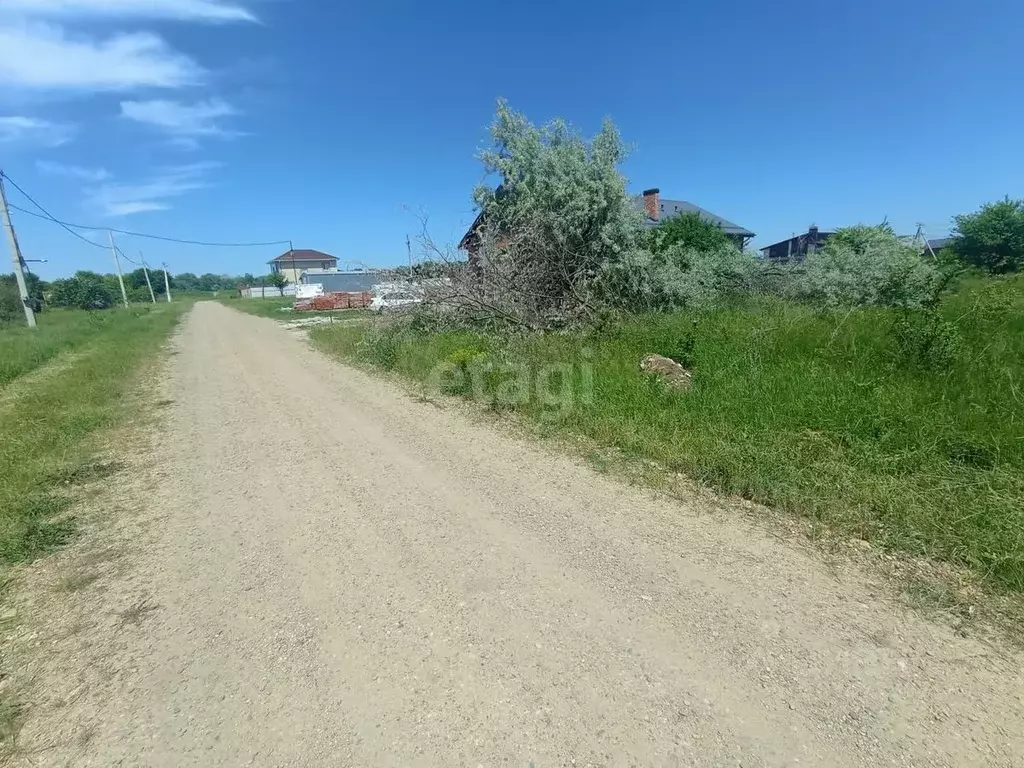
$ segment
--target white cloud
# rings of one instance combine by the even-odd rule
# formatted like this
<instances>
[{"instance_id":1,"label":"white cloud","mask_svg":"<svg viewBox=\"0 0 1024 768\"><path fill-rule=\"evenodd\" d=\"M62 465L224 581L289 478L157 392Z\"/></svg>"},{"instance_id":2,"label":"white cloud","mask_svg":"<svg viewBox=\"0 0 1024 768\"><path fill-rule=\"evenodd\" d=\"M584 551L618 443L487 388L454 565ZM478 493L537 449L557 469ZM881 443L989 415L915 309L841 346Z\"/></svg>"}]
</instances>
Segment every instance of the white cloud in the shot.
<instances>
[{"instance_id":1,"label":"white cloud","mask_svg":"<svg viewBox=\"0 0 1024 768\"><path fill-rule=\"evenodd\" d=\"M236 110L223 100L215 98L191 104L168 100L134 101L121 102L121 113L122 117L153 126L177 137L185 148L196 148L195 136L210 136L233 137L239 134L221 127L218 123L219 119L237 114Z\"/></svg>"},{"instance_id":2,"label":"white cloud","mask_svg":"<svg viewBox=\"0 0 1024 768\"><path fill-rule=\"evenodd\" d=\"M221 166L217 162L201 162L167 168L155 177L145 182L132 184L118 183L104 184L87 190L88 202L103 214L109 216L120 216L149 211L168 210L171 206L169 200L191 191L208 187L209 183L205 177L212 170Z\"/></svg>"},{"instance_id":3,"label":"white cloud","mask_svg":"<svg viewBox=\"0 0 1024 768\"><path fill-rule=\"evenodd\" d=\"M84 17L91 16L159 18L213 22L258 21L253 14L238 4L221 0L2 0L5 11L40 17Z\"/></svg>"},{"instance_id":4,"label":"white cloud","mask_svg":"<svg viewBox=\"0 0 1024 768\"><path fill-rule=\"evenodd\" d=\"M0 118L0 143L15 142L36 144L53 147L68 143L74 136L76 129L74 125L56 123L46 120L22 116L6 116Z\"/></svg>"},{"instance_id":5,"label":"white cloud","mask_svg":"<svg viewBox=\"0 0 1024 768\"><path fill-rule=\"evenodd\" d=\"M36 166L39 171L51 175L64 176L91 182L102 182L111 178L111 174L105 168L89 168L73 165L67 165L55 162L45 161L37 161Z\"/></svg>"},{"instance_id":6,"label":"white cloud","mask_svg":"<svg viewBox=\"0 0 1024 768\"><path fill-rule=\"evenodd\" d=\"M145 32L115 35L104 40L98 40L85 37L71 38L61 29L51 25L33 24L14 27L0 27L0 79L5 85L44 89L97 90L125 90L143 86L160 87L179 87L199 82L205 72L192 59L171 49L159 36Z\"/></svg>"}]
</instances>

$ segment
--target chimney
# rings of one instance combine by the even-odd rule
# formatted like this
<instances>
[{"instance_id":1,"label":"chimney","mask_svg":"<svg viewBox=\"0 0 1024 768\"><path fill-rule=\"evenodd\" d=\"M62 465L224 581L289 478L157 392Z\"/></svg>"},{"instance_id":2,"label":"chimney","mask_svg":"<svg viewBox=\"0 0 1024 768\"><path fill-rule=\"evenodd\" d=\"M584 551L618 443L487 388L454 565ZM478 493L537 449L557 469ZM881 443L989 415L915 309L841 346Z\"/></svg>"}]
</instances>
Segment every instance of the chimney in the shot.
<instances>
[{"instance_id":1,"label":"chimney","mask_svg":"<svg viewBox=\"0 0 1024 768\"><path fill-rule=\"evenodd\" d=\"M645 190L642 194L645 214L647 218L656 221L660 220L660 190L656 188Z\"/></svg>"},{"instance_id":2,"label":"chimney","mask_svg":"<svg viewBox=\"0 0 1024 768\"><path fill-rule=\"evenodd\" d=\"M808 230L808 234L815 238L817 237L819 230L818 226L815 224L810 225Z\"/></svg>"}]
</instances>

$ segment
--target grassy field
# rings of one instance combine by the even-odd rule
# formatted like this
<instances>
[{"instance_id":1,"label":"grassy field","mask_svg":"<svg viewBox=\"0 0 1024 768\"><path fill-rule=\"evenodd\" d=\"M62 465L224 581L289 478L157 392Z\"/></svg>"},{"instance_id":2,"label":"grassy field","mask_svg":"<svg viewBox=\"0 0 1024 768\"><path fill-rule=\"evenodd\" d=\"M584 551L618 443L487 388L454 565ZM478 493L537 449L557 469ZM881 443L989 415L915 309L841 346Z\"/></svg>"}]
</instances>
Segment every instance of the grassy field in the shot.
<instances>
[{"instance_id":1,"label":"grassy field","mask_svg":"<svg viewBox=\"0 0 1024 768\"><path fill-rule=\"evenodd\" d=\"M0 432L3 436L0 457L0 563L30 560L64 541L73 532L73 521L61 516L71 501L66 489L78 482L110 470L95 462L95 447L88 439L99 431L125 423L139 414L123 406L125 393L136 383L135 374L154 356L191 302L177 301L170 304L144 305L98 312L59 310L40 313L36 331L18 327L0 327Z\"/></svg>"},{"instance_id":2,"label":"grassy field","mask_svg":"<svg viewBox=\"0 0 1024 768\"><path fill-rule=\"evenodd\" d=\"M317 328L312 339L326 352L427 381L440 363L481 372L476 395L496 408L511 408L555 431L575 433L690 476L717 489L812 518L830 531L863 538L878 546L968 566L996 588L1024 592L1024 282L1021 278L969 282L947 299L934 317L881 309L825 313L770 299L706 312L643 317L601 333L508 338L462 333L437 334L393 333L378 325ZM638 372L639 359L650 352L690 358L695 372L692 392L673 392ZM565 376L562 394L572 391L572 407L564 408L564 399L532 396L511 403L494 398L523 362L535 378L546 369L546 384ZM467 395L471 386L454 387Z\"/></svg>"}]
</instances>

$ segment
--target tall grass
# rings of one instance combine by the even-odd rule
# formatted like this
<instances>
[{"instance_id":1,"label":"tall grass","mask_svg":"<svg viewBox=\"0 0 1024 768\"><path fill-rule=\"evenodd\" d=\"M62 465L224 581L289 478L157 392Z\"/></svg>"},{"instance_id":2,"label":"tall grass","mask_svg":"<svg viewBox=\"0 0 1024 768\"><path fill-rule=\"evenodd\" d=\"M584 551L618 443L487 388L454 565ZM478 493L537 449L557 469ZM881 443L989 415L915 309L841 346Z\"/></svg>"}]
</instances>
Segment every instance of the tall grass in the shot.
<instances>
[{"instance_id":1,"label":"tall grass","mask_svg":"<svg viewBox=\"0 0 1024 768\"><path fill-rule=\"evenodd\" d=\"M107 324L107 318L110 312L85 312L78 310L54 309L37 315L38 328L30 329L21 322L0 326L0 387L48 362L63 351L79 347L92 337L102 333Z\"/></svg>"},{"instance_id":2,"label":"tall grass","mask_svg":"<svg viewBox=\"0 0 1024 768\"><path fill-rule=\"evenodd\" d=\"M388 368L424 382L438 363L471 350L497 360L525 361L536 370L547 363L575 362L593 365L594 398L577 400L569 411L556 411L535 398L513 406L522 413L689 475L716 488L816 519L838 533L863 537L877 545L972 567L993 585L1017 592L1024 588L1024 279L971 282L945 301L937 314L882 309L824 312L777 300L759 300L697 313L644 316L599 334L553 334L511 338L465 333L419 334L350 326L318 328L312 333L316 343L331 354ZM693 391L673 392L640 373L637 363L646 352L680 357L680 349L694 359Z\"/></svg>"},{"instance_id":3,"label":"tall grass","mask_svg":"<svg viewBox=\"0 0 1024 768\"><path fill-rule=\"evenodd\" d=\"M18 329L0 329L0 354L6 354L7 385L0 388L0 537L0 563L28 560L63 542L73 531L73 522L58 516L71 502L65 487L82 478L101 474L110 468L95 463L95 447L88 440L96 431L122 424L140 415L125 403L125 396L136 381L134 375L147 360L151 360L190 303L177 302L92 313L69 310L41 314L36 332ZM49 370L42 365L62 350L72 351L66 363ZM11 375L35 370L40 374L19 382Z\"/></svg>"}]
</instances>

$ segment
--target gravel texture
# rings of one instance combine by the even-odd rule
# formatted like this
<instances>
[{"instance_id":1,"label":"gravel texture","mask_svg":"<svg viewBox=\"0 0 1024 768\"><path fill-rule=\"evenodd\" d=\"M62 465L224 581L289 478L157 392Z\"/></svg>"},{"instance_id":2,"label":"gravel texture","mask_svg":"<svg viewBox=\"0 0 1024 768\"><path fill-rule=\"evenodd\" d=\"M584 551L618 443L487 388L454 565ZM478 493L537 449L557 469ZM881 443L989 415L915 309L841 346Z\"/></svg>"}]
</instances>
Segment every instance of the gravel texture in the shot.
<instances>
[{"instance_id":1,"label":"gravel texture","mask_svg":"<svg viewBox=\"0 0 1024 768\"><path fill-rule=\"evenodd\" d=\"M151 519L129 546L130 582L143 592L114 619L81 629L76 640L83 670L102 663L110 672L61 710L63 728L88 727L87 737L67 738L31 757L36 765L374 765L1015 766L1024 764L1024 689L1019 656L961 636L869 590L869 577L830 569L812 551L777 538L743 514L710 509L704 501L682 504L604 477L573 459L410 396L395 385L321 357L278 324L205 301L196 305L176 338L164 394L167 409L154 460L157 470L140 513ZM86 602L129 598L114 586L82 590ZM58 710L41 706L34 730Z\"/></svg>"}]
</instances>

